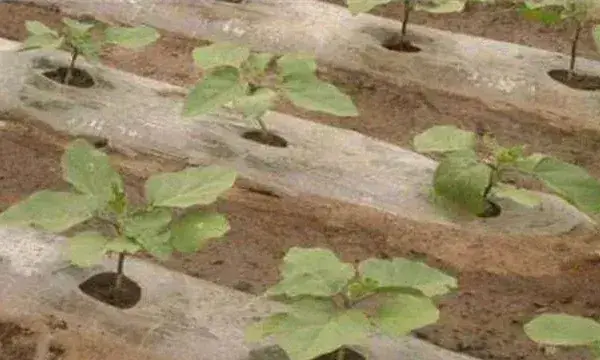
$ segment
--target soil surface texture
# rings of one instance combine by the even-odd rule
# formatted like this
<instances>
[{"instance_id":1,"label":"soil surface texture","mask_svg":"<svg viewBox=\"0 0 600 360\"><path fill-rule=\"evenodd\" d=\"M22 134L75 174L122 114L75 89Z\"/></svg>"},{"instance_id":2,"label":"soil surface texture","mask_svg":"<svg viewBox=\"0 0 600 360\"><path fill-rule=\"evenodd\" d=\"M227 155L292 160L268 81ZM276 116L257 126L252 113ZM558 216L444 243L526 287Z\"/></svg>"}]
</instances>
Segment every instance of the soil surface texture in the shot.
<instances>
[{"instance_id":1,"label":"soil surface texture","mask_svg":"<svg viewBox=\"0 0 600 360\"><path fill-rule=\"evenodd\" d=\"M552 356L524 336L522 326L536 314L556 311L595 317L600 316L600 295L594 286L600 282L600 261L594 251L598 245L597 236L574 233L558 237L510 237L497 234L474 234L437 225L417 223L365 208L312 197L273 196L256 185L241 181L215 206L229 218L232 229L225 238L192 255L177 255L164 264L172 269L251 293L260 293L277 281L282 257L291 246L331 248L346 261L355 262L371 257L383 258L400 256L423 260L458 277L460 290L440 303L441 317L438 323L415 332L417 336L452 350L489 360L586 360L592 358L582 349L560 349ZM281 104L277 110L331 125L351 129L405 147L415 134L435 124L453 124L473 130L483 125L505 144L527 143L532 150L550 153L583 166L600 177L600 135L567 128L559 128L539 116L510 109L493 109L477 99L466 99L438 91L407 87L401 88L336 69L321 68L322 75L342 88L355 99L361 113L356 119L342 119L298 110L287 104ZM37 190L44 188L65 188L60 176L59 159L68 139L14 117L0 116L0 211ZM520 18L511 7L500 5L496 7L473 7L465 14L455 14L443 17L414 13L413 20L417 23L565 52L571 32L567 27L548 28ZM103 53L103 63L131 72L180 85L191 85L201 76L192 63L190 52L202 42L165 33L157 44L137 53L112 47ZM24 20L39 20L54 26L60 23L59 11L20 4L0 4L0 37L22 41L26 35ZM143 179L158 171L173 171L185 165L141 157L133 160L112 153L113 161L125 171L128 191L134 201L141 200ZM378 14L398 18L401 8L395 5L379 8ZM593 44L586 37L581 46L582 53L591 52Z\"/></svg>"}]
</instances>

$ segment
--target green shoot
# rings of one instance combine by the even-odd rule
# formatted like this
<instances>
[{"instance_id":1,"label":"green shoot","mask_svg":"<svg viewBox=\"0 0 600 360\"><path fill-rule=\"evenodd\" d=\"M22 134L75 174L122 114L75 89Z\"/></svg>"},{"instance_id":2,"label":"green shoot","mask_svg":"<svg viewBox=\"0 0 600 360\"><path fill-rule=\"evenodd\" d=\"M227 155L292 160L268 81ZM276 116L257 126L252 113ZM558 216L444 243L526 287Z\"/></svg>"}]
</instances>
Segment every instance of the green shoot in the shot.
<instances>
[{"instance_id":1,"label":"green shoot","mask_svg":"<svg viewBox=\"0 0 600 360\"><path fill-rule=\"evenodd\" d=\"M213 203L220 195L233 186L236 176L235 172L214 166L203 168L188 168L179 172L158 174L150 177L145 185L146 204L140 207L132 205L126 197L123 180L110 164L109 157L83 140L76 140L69 145L62 158L63 177L72 187L74 191L64 192L44 190L35 193L23 201L12 206L0 214L0 224L11 226L32 227L55 233L62 233L77 225L93 219L106 226L106 232L90 230L80 232L69 239L69 253L71 262L76 266L85 267L97 264L108 253L118 253L118 259L116 283L113 289L120 290L125 256L143 250L160 259L168 257L173 251L192 252L199 250L211 239L222 237L230 228L224 215L212 212L184 211L182 215L176 217L175 210L184 210L196 205L207 205Z\"/></svg>"},{"instance_id":2,"label":"green shoot","mask_svg":"<svg viewBox=\"0 0 600 360\"><path fill-rule=\"evenodd\" d=\"M341 262L331 250L315 248L309 249L294 247L289 250L284 259L281 281L267 291L266 295L285 304L287 309L249 327L246 334L248 341L255 342L269 336L274 336L276 342L287 354L291 360L310 360L335 351L339 360L344 360L344 345L361 345L376 331L392 337L406 336L413 330L435 323L438 319L439 312L432 298L446 294L458 286L455 279L422 263L400 258L391 260L369 259L361 262L356 269L352 264Z\"/></svg>"}]
</instances>

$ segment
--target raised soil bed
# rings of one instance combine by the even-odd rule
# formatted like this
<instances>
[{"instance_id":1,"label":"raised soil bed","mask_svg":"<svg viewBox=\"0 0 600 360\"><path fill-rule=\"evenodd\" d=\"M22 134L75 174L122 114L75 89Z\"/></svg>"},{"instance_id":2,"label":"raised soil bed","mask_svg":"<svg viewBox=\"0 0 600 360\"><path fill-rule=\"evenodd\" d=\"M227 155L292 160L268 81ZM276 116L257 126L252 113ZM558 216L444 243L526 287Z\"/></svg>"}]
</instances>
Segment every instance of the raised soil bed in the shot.
<instances>
[{"instance_id":1,"label":"raised soil bed","mask_svg":"<svg viewBox=\"0 0 600 360\"><path fill-rule=\"evenodd\" d=\"M296 198L253 191L251 184L240 183L217 207L230 218L232 230L224 240L197 254L177 256L164 264L170 268L251 293L259 293L277 280L277 269L286 250L291 246L326 246L339 253L347 262L372 257L404 256L424 258L429 264L456 273L459 279L459 292L442 303L442 316L438 324L418 331L417 335L443 347L485 359L548 359L543 351L525 337L521 326L535 314L546 311L560 311L587 316L600 316L600 296L594 288L600 278L600 268L592 251L597 247L595 236L571 234L560 237L525 237L470 233L437 225L416 223L380 213L371 209L315 198ZM503 141L509 143L529 143L534 150L550 153L583 166L596 175L600 175L600 164L596 150L600 140L598 134L554 127L535 115L508 110L489 109L484 103L430 90L397 87L333 69L323 69L324 75L344 88L355 98L362 115L355 119L340 119L297 111L284 104L279 110L321 122L351 129L406 147L414 134L434 124L453 123L472 130L482 122ZM58 160L67 139L50 132L18 123L18 119L4 118L0 138L0 210L41 188L62 186ZM105 54L105 63L146 76L181 84L191 84L198 77L192 70L189 53L198 42L165 34L158 44L140 53L134 54L111 50ZM21 40L25 34L23 24L26 19L42 20L49 24L57 24L60 13L24 5L0 4L1 36ZM151 159L129 162L121 156L114 155L129 173L128 180L130 195L139 196L141 179L155 171L178 168L184 164L161 162ZM587 359L580 350L560 350L552 357L561 360Z\"/></svg>"}]
</instances>

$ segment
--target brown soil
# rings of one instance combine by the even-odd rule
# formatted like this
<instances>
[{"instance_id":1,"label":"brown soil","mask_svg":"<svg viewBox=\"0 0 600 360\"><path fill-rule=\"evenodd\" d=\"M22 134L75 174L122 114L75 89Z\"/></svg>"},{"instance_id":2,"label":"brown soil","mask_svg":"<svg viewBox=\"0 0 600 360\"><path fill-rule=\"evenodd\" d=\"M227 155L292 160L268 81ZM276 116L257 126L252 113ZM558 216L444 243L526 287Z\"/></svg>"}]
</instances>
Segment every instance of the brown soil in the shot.
<instances>
[{"instance_id":1,"label":"brown soil","mask_svg":"<svg viewBox=\"0 0 600 360\"><path fill-rule=\"evenodd\" d=\"M572 234L560 237L508 237L497 234L474 234L441 226L420 224L380 213L374 210L311 197L296 198L270 195L241 180L216 207L228 216L232 229L223 241L216 242L200 253L189 255L177 255L164 265L218 283L257 294L276 281L282 257L291 246L320 246L335 250L344 260L355 262L370 257L388 257L401 256L423 259L428 263L456 274L461 290L441 303L442 316L438 324L418 331L418 335L444 347L486 359L502 360L515 359L541 360L548 359L541 349L525 337L521 326L536 314L546 311L560 311L587 316L600 316L600 294L594 289L600 278L600 268L591 253L597 246L595 236ZM356 118L342 119L297 110L284 103L279 110L333 125L352 129L405 147L414 134L434 124L450 123L472 130L483 124L502 141L509 143L529 143L533 150L551 153L584 166L596 175L600 175L599 147L600 137L596 134L554 127L547 119L509 109L492 109L477 100L461 98L437 91L414 88L400 88L334 69L322 69L323 75L345 89L355 100L362 115ZM10 121L0 136L0 210L36 190L46 187L62 187L58 158L66 140L6 118ZM190 41L165 33L159 43L137 54L114 48L104 52L104 62L139 74L179 84L190 84L198 79L189 54L200 41ZM468 15L469 21L460 20L466 15L452 15L444 26L463 31L480 27L490 34L519 34L513 41L531 40L530 44L564 51L562 39L568 39L565 30L546 30L509 14L511 10L501 6L486 13L473 11ZM56 25L60 14L27 5L0 4L1 37L24 39L24 19L35 19ZM174 169L183 165L147 159L128 159L114 154L113 159L131 174L126 179L130 195L140 198L142 178L156 171ZM552 358L560 360L590 359L581 350L559 350ZM435 27L447 18L422 17ZM390 6L388 14L393 14L396 8Z\"/></svg>"},{"instance_id":2,"label":"brown soil","mask_svg":"<svg viewBox=\"0 0 600 360\"><path fill-rule=\"evenodd\" d=\"M125 276L122 277L122 284L116 289L117 273L108 272L94 275L79 285L80 290L92 297L107 304L123 309L128 309L133 307L141 300L142 290L138 284L134 281Z\"/></svg>"},{"instance_id":3,"label":"brown soil","mask_svg":"<svg viewBox=\"0 0 600 360\"><path fill-rule=\"evenodd\" d=\"M567 86L575 89L588 90L600 90L600 77L596 76L592 76L580 74L572 74L567 70L552 70L547 73L551 77L555 80L562 83Z\"/></svg>"}]
</instances>

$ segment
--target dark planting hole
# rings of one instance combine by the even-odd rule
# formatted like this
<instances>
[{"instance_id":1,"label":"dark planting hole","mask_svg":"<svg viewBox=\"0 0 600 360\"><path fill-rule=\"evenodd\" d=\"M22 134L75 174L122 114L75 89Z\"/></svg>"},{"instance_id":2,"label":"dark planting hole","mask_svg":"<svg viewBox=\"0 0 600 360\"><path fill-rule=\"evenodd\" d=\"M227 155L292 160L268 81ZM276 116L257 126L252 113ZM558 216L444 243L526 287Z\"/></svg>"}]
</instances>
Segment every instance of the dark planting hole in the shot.
<instances>
[{"instance_id":1,"label":"dark planting hole","mask_svg":"<svg viewBox=\"0 0 600 360\"><path fill-rule=\"evenodd\" d=\"M95 84L93 79L89 73L84 70L73 68L71 78L67 85L73 86L81 88L90 88ZM43 75L52 80L59 83L63 84L68 68L64 67L61 67L55 70L44 72Z\"/></svg>"},{"instance_id":2,"label":"dark planting hole","mask_svg":"<svg viewBox=\"0 0 600 360\"><path fill-rule=\"evenodd\" d=\"M348 348L343 348L344 354L344 360L364 360L367 358L366 357L359 353L353 350ZM337 360L337 355L339 350L337 350L330 353L322 355L314 359L315 360Z\"/></svg>"},{"instance_id":3,"label":"dark planting hole","mask_svg":"<svg viewBox=\"0 0 600 360\"><path fill-rule=\"evenodd\" d=\"M398 42L399 41L395 41L393 42L385 42L381 45L385 48L392 51L401 52L414 53L419 52L422 50L418 47L413 45L408 41L404 41Z\"/></svg>"},{"instance_id":4,"label":"dark planting hole","mask_svg":"<svg viewBox=\"0 0 600 360\"><path fill-rule=\"evenodd\" d=\"M242 135L243 138L266 145L275 147L284 148L288 147L288 142L283 138L277 135L272 133L268 133L260 130L254 130L246 132Z\"/></svg>"},{"instance_id":5,"label":"dark planting hole","mask_svg":"<svg viewBox=\"0 0 600 360\"><path fill-rule=\"evenodd\" d=\"M139 285L124 275L120 289L115 289L115 285L117 274L113 272L107 272L94 275L79 285L79 289L88 295L102 302L121 309L128 309L133 307L141 300L141 289Z\"/></svg>"},{"instance_id":6,"label":"dark planting hole","mask_svg":"<svg viewBox=\"0 0 600 360\"><path fill-rule=\"evenodd\" d=\"M547 73L551 78L573 89L582 90L594 91L595 90L600 90L600 76L595 76L578 74L574 74L569 78L569 70L552 70Z\"/></svg>"},{"instance_id":7,"label":"dark planting hole","mask_svg":"<svg viewBox=\"0 0 600 360\"><path fill-rule=\"evenodd\" d=\"M486 206L485 210L481 213L477 215L478 217L485 218L491 218L500 216L502 210L500 206L493 202L488 200L486 200Z\"/></svg>"}]
</instances>

